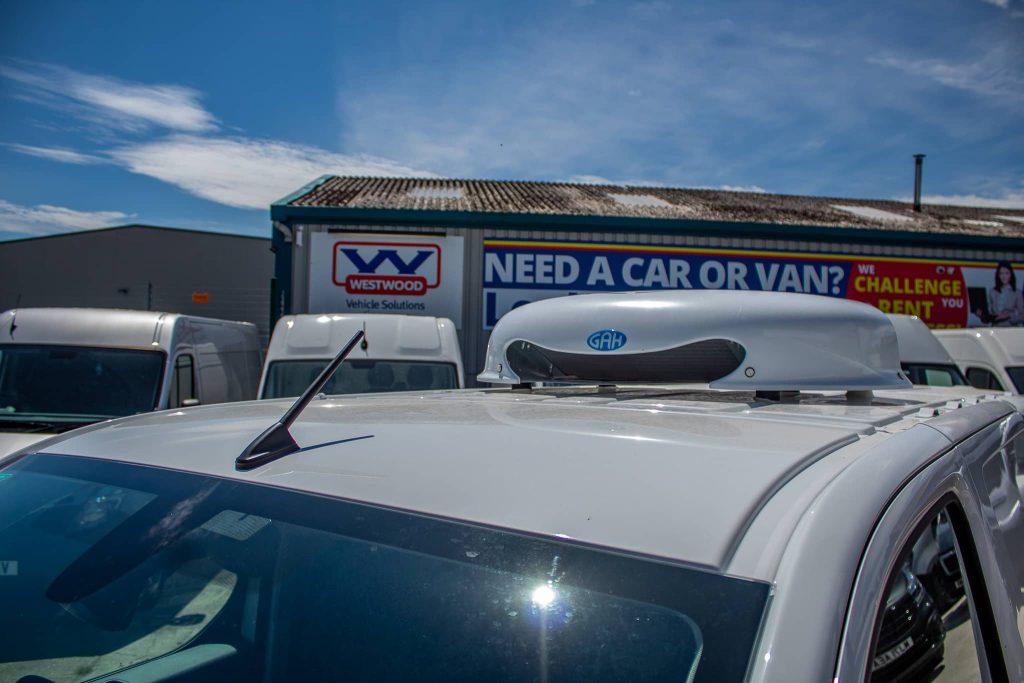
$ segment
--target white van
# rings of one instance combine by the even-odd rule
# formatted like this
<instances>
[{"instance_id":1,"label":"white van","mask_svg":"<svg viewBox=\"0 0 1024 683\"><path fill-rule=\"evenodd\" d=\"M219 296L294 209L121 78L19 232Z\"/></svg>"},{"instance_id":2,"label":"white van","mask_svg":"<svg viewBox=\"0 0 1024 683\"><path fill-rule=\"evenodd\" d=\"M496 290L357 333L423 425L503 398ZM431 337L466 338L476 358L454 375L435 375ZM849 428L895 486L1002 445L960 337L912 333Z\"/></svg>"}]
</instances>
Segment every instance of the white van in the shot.
<instances>
[{"instance_id":1,"label":"white van","mask_svg":"<svg viewBox=\"0 0 1024 683\"><path fill-rule=\"evenodd\" d=\"M897 314L887 314L896 332L900 355L900 363L903 370L914 385L955 386L968 383L950 355L925 323L916 316Z\"/></svg>"},{"instance_id":2,"label":"white van","mask_svg":"<svg viewBox=\"0 0 1024 683\"><path fill-rule=\"evenodd\" d=\"M276 324L269 346L259 392L261 399L298 396L358 330L366 334L359 347L355 349L324 388L326 394L370 393L374 392L460 388L465 386L460 348L454 324L450 319L422 316L377 314L361 315L337 314L305 314L284 316Z\"/></svg>"},{"instance_id":3,"label":"white van","mask_svg":"<svg viewBox=\"0 0 1024 683\"><path fill-rule=\"evenodd\" d=\"M996 327L946 330L936 330L936 336L965 374L970 384L978 388L1008 391L1018 394L1024 393L1024 328Z\"/></svg>"},{"instance_id":4,"label":"white van","mask_svg":"<svg viewBox=\"0 0 1024 683\"><path fill-rule=\"evenodd\" d=\"M254 324L150 311L74 308L23 308L0 313L0 433L0 455L53 434L107 419L167 408L255 399L262 357L259 334Z\"/></svg>"}]
</instances>

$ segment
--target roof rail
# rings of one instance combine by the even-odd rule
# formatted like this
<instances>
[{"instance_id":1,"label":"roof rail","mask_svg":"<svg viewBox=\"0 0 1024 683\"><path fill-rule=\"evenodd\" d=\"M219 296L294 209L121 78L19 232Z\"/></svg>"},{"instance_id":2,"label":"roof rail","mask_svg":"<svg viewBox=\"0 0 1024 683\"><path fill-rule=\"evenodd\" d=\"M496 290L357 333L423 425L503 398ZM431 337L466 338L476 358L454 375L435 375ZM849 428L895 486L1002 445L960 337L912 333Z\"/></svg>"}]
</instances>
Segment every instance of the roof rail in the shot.
<instances>
[{"instance_id":1,"label":"roof rail","mask_svg":"<svg viewBox=\"0 0 1024 683\"><path fill-rule=\"evenodd\" d=\"M766 391L833 390L859 391L912 386L900 369L896 333L889 319L874 307L853 301L813 295L754 291L661 290L654 291L580 295L542 300L512 310L499 320L492 332L480 381L503 385L542 381L589 383L651 383L708 382L712 388Z\"/></svg>"}]
</instances>

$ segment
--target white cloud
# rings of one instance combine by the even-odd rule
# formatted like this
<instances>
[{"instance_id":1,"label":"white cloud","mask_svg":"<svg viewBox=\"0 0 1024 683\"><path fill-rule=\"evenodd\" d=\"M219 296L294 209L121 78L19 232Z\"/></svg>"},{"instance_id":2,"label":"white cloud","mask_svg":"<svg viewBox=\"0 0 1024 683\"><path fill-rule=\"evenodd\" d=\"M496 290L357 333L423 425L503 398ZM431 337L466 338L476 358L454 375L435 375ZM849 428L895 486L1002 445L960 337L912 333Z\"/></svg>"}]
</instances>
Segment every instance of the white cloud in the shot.
<instances>
[{"instance_id":1,"label":"white cloud","mask_svg":"<svg viewBox=\"0 0 1024 683\"><path fill-rule=\"evenodd\" d=\"M961 206L981 208L995 208L1024 209L1024 188L1020 189L1006 189L988 196L983 196L975 194L922 195L922 204ZM912 197L896 197L896 201L912 202Z\"/></svg>"},{"instance_id":2,"label":"white cloud","mask_svg":"<svg viewBox=\"0 0 1024 683\"><path fill-rule=\"evenodd\" d=\"M1024 209L1024 192L1010 194L1001 198L984 197L972 194L964 195L922 195L922 202L926 204L963 206L983 208L1001 208Z\"/></svg>"},{"instance_id":3,"label":"white cloud","mask_svg":"<svg viewBox=\"0 0 1024 683\"><path fill-rule=\"evenodd\" d=\"M1009 9L1009 0L982 0L983 2L994 5L1003 9Z\"/></svg>"},{"instance_id":4,"label":"white cloud","mask_svg":"<svg viewBox=\"0 0 1024 683\"><path fill-rule=\"evenodd\" d=\"M244 138L216 138L186 135L179 135L164 139L116 148L109 152L111 157L130 171L169 183L199 197L237 208L266 209L270 203L324 174L402 177L429 177L433 174L383 159L362 155L343 155L317 148L270 140L256 140Z\"/></svg>"},{"instance_id":5,"label":"white cloud","mask_svg":"<svg viewBox=\"0 0 1024 683\"><path fill-rule=\"evenodd\" d=\"M132 130L154 125L177 131L193 133L217 129L217 120L199 104L200 93L190 88L176 85L143 85L109 77L86 74L63 67L31 62L18 62L16 67L9 64L0 65L0 75L21 84L30 94L57 108L78 107L96 121Z\"/></svg>"},{"instance_id":6,"label":"white cloud","mask_svg":"<svg viewBox=\"0 0 1024 683\"><path fill-rule=\"evenodd\" d=\"M719 189L727 191L753 193L763 194L768 192L766 189L758 185L742 186L722 185Z\"/></svg>"},{"instance_id":7,"label":"white cloud","mask_svg":"<svg viewBox=\"0 0 1024 683\"><path fill-rule=\"evenodd\" d=\"M935 59L916 60L890 56L868 59L873 63L893 68L915 76L926 78L949 87L982 95L1017 103L1024 101L1024 79L1018 74L1007 68L996 60L991 64L983 60L968 64L953 64Z\"/></svg>"},{"instance_id":8,"label":"white cloud","mask_svg":"<svg viewBox=\"0 0 1024 683\"><path fill-rule=\"evenodd\" d=\"M615 180L597 175L584 174L570 176L565 182L570 183L599 185L608 185L632 187L663 187L667 185L664 181L657 181L646 179L624 179Z\"/></svg>"},{"instance_id":9,"label":"white cloud","mask_svg":"<svg viewBox=\"0 0 1024 683\"><path fill-rule=\"evenodd\" d=\"M66 232L70 230L86 230L104 227L123 222L129 215L116 211L85 212L62 207L43 204L29 207L19 205L0 199L0 231L38 235L45 235Z\"/></svg>"},{"instance_id":10,"label":"white cloud","mask_svg":"<svg viewBox=\"0 0 1024 683\"><path fill-rule=\"evenodd\" d=\"M47 148L12 143L4 145L19 153L65 163L80 165L90 165L108 163L105 159L99 157L61 148Z\"/></svg>"}]
</instances>

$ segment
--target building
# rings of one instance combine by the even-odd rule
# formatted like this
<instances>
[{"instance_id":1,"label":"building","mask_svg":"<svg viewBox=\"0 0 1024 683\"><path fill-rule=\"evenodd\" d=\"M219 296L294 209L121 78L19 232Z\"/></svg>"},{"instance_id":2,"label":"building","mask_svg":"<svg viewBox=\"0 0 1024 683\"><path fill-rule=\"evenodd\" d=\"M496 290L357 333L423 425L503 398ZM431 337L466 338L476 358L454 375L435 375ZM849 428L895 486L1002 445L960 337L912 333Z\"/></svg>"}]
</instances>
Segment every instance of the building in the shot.
<instances>
[{"instance_id":1,"label":"building","mask_svg":"<svg viewBox=\"0 0 1024 683\"><path fill-rule=\"evenodd\" d=\"M308 312L401 312L445 316L456 321L468 374L482 367L488 332L501 315L517 305L541 298L597 291L657 288L742 288L813 293L865 301L889 312L917 314L933 327L960 327L992 320L984 292L993 284L996 264L1004 260L1024 267L1024 210L911 205L905 202L792 196L705 190L531 182L367 178L324 176L271 206L276 283L272 316Z\"/></svg>"},{"instance_id":2,"label":"building","mask_svg":"<svg viewBox=\"0 0 1024 683\"><path fill-rule=\"evenodd\" d=\"M64 306L138 309L174 312L256 323L266 342L269 331L268 305L274 268L269 239L142 225L127 226L0 242L0 310L21 307Z\"/></svg>"}]
</instances>

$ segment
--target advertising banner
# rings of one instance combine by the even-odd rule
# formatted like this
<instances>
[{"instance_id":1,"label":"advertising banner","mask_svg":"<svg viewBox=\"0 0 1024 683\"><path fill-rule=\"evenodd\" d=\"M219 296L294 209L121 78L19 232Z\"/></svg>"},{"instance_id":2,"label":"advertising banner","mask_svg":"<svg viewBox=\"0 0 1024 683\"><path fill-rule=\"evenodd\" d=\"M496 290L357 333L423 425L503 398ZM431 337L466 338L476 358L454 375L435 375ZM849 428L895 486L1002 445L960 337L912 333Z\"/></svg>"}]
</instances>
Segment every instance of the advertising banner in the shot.
<instances>
[{"instance_id":1,"label":"advertising banner","mask_svg":"<svg viewBox=\"0 0 1024 683\"><path fill-rule=\"evenodd\" d=\"M999 310L1002 302L1013 297L1006 291L994 298L990 293L996 278L997 262L940 260L808 252L739 250L580 242L553 242L488 239L484 241L484 328L489 329L506 311L534 300L590 292L665 289L736 289L803 293L852 299L873 305L885 312L916 315L933 328L1024 323L1024 310L1016 317ZM1007 268L1014 279L1019 264L1001 264L1004 272ZM1017 298L1021 287L1014 281Z\"/></svg>"},{"instance_id":2,"label":"advertising banner","mask_svg":"<svg viewBox=\"0 0 1024 683\"><path fill-rule=\"evenodd\" d=\"M463 257L463 237L403 236L357 233L312 233L311 238L309 313L386 313L427 315L450 318L458 329L462 327Z\"/></svg>"}]
</instances>

